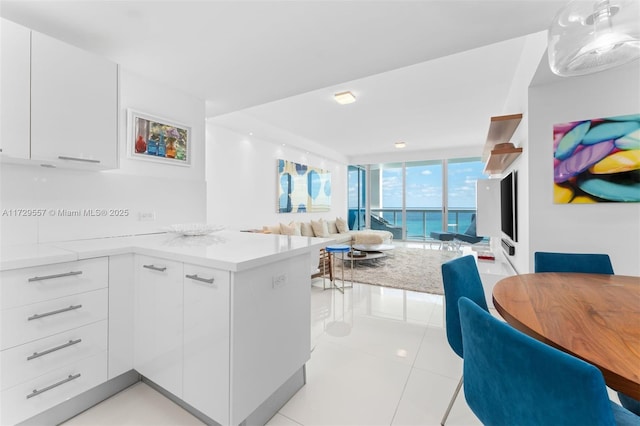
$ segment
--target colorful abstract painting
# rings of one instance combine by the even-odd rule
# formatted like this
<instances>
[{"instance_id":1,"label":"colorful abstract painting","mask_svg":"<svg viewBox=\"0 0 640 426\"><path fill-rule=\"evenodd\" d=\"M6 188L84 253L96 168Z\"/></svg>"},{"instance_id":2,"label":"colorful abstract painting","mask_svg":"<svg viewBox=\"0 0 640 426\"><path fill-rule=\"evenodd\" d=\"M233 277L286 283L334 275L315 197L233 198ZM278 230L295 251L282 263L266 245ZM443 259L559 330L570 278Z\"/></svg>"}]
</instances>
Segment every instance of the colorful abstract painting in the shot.
<instances>
[{"instance_id":1,"label":"colorful abstract painting","mask_svg":"<svg viewBox=\"0 0 640 426\"><path fill-rule=\"evenodd\" d=\"M554 202L558 204L576 203L623 202L640 202L640 114L613 117L571 122L554 125Z\"/></svg>"},{"instance_id":2,"label":"colorful abstract painting","mask_svg":"<svg viewBox=\"0 0 640 426\"><path fill-rule=\"evenodd\" d=\"M314 212L329 211L331 206L331 181L330 172L322 169L311 167L306 165L279 159L278 162L278 207L277 211L281 213L302 212Z\"/></svg>"},{"instance_id":3,"label":"colorful abstract painting","mask_svg":"<svg viewBox=\"0 0 640 426\"><path fill-rule=\"evenodd\" d=\"M190 128L186 126L169 121L165 119L161 119L133 110L129 110L130 140L130 154L133 158L156 161L162 161L168 163L180 165L190 165Z\"/></svg>"}]
</instances>

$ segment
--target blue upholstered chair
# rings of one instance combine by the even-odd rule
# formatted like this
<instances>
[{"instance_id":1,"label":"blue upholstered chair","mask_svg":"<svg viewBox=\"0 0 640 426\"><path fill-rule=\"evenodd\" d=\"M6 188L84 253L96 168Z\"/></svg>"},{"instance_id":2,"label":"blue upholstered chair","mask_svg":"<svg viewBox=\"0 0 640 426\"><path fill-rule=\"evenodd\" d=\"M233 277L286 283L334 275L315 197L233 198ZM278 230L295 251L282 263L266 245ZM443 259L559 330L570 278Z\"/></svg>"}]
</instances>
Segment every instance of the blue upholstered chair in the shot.
<instances>
[{"instance_id":1,"label":"blue upholstered chair","mask_svg":"<svg viewBox=\"0 0 640 426\"><path fill-rule=\"evenodd\" d=\"M457 355L463 358L463 351L462 334L460 326L460 318L458 308L458 300L462 297L469 298L488 312L488 309L481 280L474 257L472 255L468 255L445 262L441 267L445 297L445 309L446 333L448 342L450 346ZM444 425L462 385L464 374L459 382L440 424Z\"/></svg>"},{"instance_id":2,"label":"blue upholstered chair","mask_svg":"<svg viewBox=\"0 0 640 426\"><path fill-rule=\"evenodd\" d=\"M610 401L602 374L596 367L534 339L495 318L468 298L460 298L459 305L464 355L465 398L469 406L483 424L490 425L617 425L638 425L640 418L624 408Z\"/></svg>"},{"instance_id":3,"label":"blue upholstered chair","mask_svg":"<svg viewBox=\"0 0 640 426\"><path fill-rule=\"evenodd\" d=\"M541 272L572 272L585 273L614 274L613 268L609 256L605 254L562 253L549 252L535 252L534 257L534 270L536 273Z\"/></svg>"}]
</instances>

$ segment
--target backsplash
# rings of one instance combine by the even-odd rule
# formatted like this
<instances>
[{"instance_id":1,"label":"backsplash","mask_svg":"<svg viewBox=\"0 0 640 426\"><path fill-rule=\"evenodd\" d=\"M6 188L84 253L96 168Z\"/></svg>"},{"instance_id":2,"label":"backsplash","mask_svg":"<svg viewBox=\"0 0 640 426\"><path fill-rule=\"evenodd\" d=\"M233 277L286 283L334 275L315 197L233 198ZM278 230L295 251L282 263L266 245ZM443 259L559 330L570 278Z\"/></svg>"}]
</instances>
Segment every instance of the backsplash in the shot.
<instances>
[{"instance_id":1,"label":"backsplash","mask_svg":"<svg viewBox=\"0 0 640 426\"><path fill-rule=\"evenodd\" d=\"M3 245L40 243L160 232L164 226L176 223L206 222L206 183L200 179L196 181L121 174L108 172L91 172L2 164L0 171L0 187L2 194L0 209L0 238Z\"/></svg>"}]
</instances>

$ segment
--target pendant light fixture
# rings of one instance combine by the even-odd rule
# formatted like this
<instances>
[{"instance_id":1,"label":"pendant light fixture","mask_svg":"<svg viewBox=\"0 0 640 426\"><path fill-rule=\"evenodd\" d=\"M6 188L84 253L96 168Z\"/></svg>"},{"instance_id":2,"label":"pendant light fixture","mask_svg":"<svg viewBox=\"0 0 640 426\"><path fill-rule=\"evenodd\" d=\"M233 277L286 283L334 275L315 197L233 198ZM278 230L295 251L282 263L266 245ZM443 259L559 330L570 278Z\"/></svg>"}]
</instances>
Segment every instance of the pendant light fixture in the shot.
<instances>
[{"instance_id":1,"label":"pendant light fixture","mask_svg":"<svg viewBox=\"0 0 640 426\"><path fill-rule=\"evenodd\" d=\"M640 58L640 0L597 0L593 2L582 0L572 0L557 14L548 31L548 54L550 67L555 74L567 77L588 74L619 66Z\"/></svg>"}]
</instances>

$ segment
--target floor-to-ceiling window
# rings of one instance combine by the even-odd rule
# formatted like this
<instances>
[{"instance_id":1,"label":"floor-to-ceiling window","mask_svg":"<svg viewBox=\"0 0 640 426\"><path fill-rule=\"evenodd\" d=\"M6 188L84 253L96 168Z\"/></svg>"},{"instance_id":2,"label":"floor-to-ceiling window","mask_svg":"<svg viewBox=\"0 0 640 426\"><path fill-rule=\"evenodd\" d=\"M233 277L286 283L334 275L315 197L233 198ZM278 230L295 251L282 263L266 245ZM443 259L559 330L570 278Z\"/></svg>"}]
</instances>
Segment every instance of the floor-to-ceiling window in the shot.
<instances>
[{"instance_id":1,"label":"floor-to-ceiling window","mask_svg":"<svg viewBox=\"0 0 640 426\"><path fill-rule=\"evenodd\" d=\"M432 231L442 230L443 204L443 161L410 162L405 165L406 192L405 190L407 226L406 240L423 240Z\"/></svg>"},{"instance_id":2,"label":"floor-to-ceiling window","mask_svg":"<svg viewBox=\"0 0 640 426\"><path fill-rule=\"evenodd\" d=\"M452 224L454 225L449 227L449 231L461 233L465 232L471 223L472 217L476 212L476 181L483 176L484 163L475 158L470 159L457 159L447 161L447 225Z\"/></svg>"},{"instance_id":3,"label":"floor-to-ceiling window","mask_svg":"<svg viewBox=\"0 0 640 426\"><path fill-rule=\"evenodd\" d=\"M437 160L397 163L392 163L364 166L369 171L367 196L360 197L369 201L370 225L371 229L385 229L391 231L396 239L417 240L428 240L432 231L448 230L452 232L462 232L466 231L476 210L476 180L482 178L483 164L478 157L467 159ZM349 188L351 201L352 182L356 180L350 178ZM365 188L365 184L360 184L360 188Z\"/></svg>"},{"instance_id":4,"label":"floor-to-ceiling window","mask_svg":"<svg viewBox=\"0 0 640 426\"><path fill-rule=\"evenodd\" d=\"M366 225L365 217L366 207L366 170L364 167L356 166L348 166L348 223L349 229L359 230L360 229L364 229Z\"/></svg>"}]
</instances>

